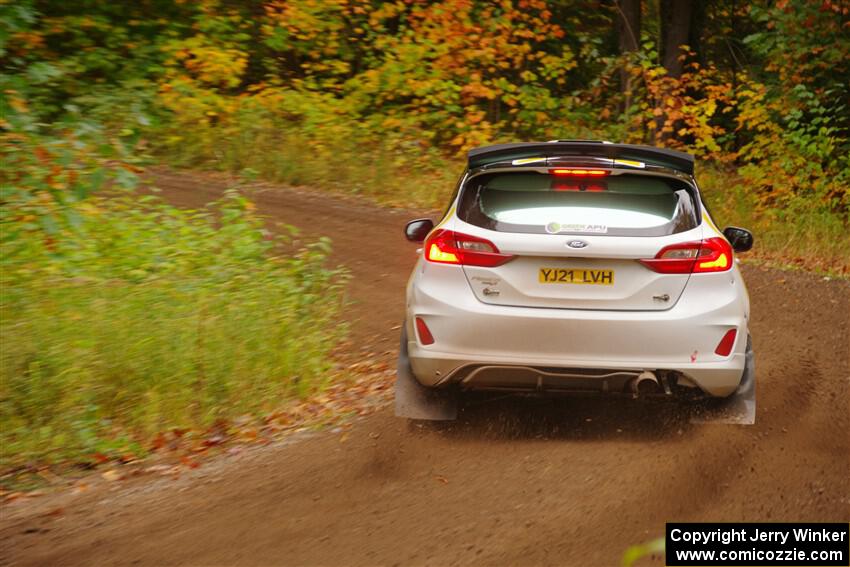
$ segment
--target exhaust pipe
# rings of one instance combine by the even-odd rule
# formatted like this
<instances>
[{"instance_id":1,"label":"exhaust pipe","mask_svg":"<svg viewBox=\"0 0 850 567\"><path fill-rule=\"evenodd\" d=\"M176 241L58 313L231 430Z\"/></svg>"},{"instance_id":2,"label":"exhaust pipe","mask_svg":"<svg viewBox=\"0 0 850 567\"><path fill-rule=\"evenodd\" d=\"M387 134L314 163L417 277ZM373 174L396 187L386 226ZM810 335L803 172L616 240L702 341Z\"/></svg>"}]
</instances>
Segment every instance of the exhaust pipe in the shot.
<instances>
[{"instance_id":1,"label":"exhaust pipe","mask_svg":"<svg viewBox=\"0 0 850 567\"><path fill-rule=\"evenodd\" d=\"M631 387L634 398L643 395L656 394L662 391L662 389L657 377L653 372L648 371L644 371L636 378L631 383Z\"/></svg>"}]
</instances>

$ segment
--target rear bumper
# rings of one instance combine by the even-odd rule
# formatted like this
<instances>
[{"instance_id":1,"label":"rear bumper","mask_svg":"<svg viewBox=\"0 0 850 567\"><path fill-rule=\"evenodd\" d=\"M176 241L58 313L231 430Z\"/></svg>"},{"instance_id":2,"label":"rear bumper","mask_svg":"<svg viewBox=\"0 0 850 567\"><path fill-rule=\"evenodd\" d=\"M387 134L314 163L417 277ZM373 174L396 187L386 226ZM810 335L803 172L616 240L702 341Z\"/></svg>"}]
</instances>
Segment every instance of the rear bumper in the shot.
<instances>
[{"instance_id":1,"label":"rear bumper","mask_svg":"<svg viewBox=\"0 0 850 567\"><path fill-rule=\"evenodd\" d=\"M496 306L482 303L475 298L459 268L421 263L415 270L408 289L407 319L408 351L414 375L425 386L439 386L462 380L467 387L477 387L475 380L468 380L470 369L478 365L559 369L604 369L610 371L674 371L711 396L728 396L738 387L745 365L748 306L746 292L736 269L726 273L694 275L676 305L665 311L639 312L548 309ZM739 330L732 353L725 358L713 352L722 336L731 328ZM416 316L424 318L435 339L434 344L424 346L418 341L413 321ZM424 270L440 269L443 273L422 277Z\"/></svg>"}]
</instances>

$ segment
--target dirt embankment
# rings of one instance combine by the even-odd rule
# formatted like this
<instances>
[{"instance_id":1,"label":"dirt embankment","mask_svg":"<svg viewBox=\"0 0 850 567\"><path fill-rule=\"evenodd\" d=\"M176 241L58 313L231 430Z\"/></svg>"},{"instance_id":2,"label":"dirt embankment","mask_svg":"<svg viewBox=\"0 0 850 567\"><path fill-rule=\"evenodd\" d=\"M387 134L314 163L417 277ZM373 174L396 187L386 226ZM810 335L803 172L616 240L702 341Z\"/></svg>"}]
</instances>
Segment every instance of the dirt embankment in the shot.
<instances>
[{"instance_id":1,"label":"dirt embankment","mask_svg":"<svg viewBox=\"0 0 850 567\"><path fill-rule=\"evenodd\" d=\"M509 399L469 407L458 422L445 428L420 428L394 418L390 409L357 423L350 433L322 432L296 442L264 448L203 466L192 478L176 482L161 480L98 489L48 502L6 506L0 520L0 565L510 565L615 565L628 545L662 535L665 521L850 521L850 285L810 275L744 266L751 297L758 386L758 414L756 426L694 425L664 407L603 400L536 401ZM332 236L336 258L352 270L353 332L362 349L392 357L403 310L403 287L415 258L415 247L404 241L400 230L411 213L384 209L329 195L260 187L256 195L261 211L273 218L300 227L306 236ZM219 177L161 171L152 176L170 201L196 207L219 196L226 184ZM60 505L62 514L44 513Z\"/></svg>"}]
</instances>

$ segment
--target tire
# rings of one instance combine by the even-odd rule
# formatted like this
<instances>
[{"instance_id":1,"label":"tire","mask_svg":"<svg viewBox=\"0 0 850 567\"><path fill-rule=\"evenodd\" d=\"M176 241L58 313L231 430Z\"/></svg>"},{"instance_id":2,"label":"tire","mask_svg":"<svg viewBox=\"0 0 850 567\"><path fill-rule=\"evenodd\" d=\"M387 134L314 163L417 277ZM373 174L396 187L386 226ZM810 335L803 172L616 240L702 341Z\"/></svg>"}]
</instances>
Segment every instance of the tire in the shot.
<instances>
[{"instance_id":1,"label":"tire","mask_svg":"<svg viewBox=\"0 0 850 567\"><path fill-rule=\"evenodd\" d=\"M752 346L752 338L748 334L745 355L745 366L739 386L730 396L750 398L755 396L755 367L754 354Z\"/></svg>"},{"instance_id":2,"label":"tire","mask_svg":"<svg viewBox=\"0 0 850 567\"><path fill-rule=\"evenodd\" d=\"M447 421L456 419L458 411L458 393L455 389L443 388L432 388L424 386L418 381L413 373L408 357L406 323L402 325L395 390L395 416L418 420Z\"/></svg>"},{"instance_id":3,"label":"tire","mask_svg":"<svg viewBox=\"0 0 850 567\"><path fill-rule=\"evenodd\" d=\"M736 390L726 398L707 398L702 404L698 404L696 413L691 419L691 423L714 423L744 425L751 425L755 423L756 415L756 385L754 356L751 337L748 335L745 355L746 359L745 365L741 380Z\"/></svg>"}]
</instances>

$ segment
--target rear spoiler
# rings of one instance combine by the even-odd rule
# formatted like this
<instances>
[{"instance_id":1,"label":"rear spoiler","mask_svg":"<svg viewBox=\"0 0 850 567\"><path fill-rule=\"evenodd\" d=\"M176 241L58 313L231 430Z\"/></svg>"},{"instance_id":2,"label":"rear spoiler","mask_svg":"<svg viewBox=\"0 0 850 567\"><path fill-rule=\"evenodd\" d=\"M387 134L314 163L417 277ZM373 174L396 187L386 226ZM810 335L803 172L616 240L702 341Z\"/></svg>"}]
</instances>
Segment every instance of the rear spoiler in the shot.
<instances>
[{"instance_id":1,"label":"rear spoiler","mask_svg":"<svg viewBox=\"0 0 850 567\"><path fill-rule=\"evenodd\" d=\"M468 165L471 169L498 162L520 159L528 159L536 157L576 156L598 157L610 159L633 160L673 169L689 175L694 174L694 157L688 153L649 146L593 141L565 141L558 140L549 142L510 143L474 148L468 152Z\"/></svg>"}]
</instances>

